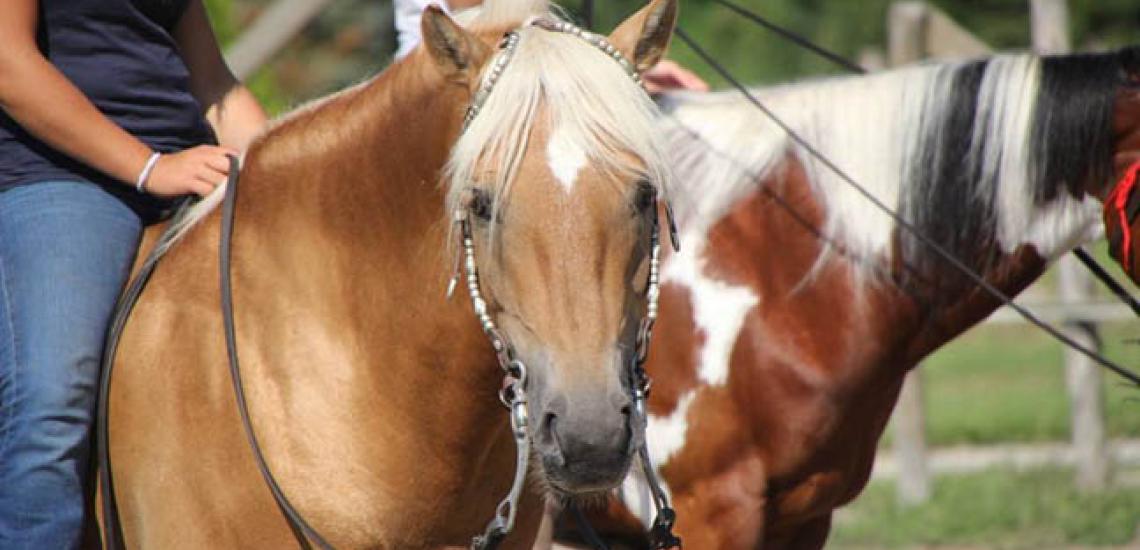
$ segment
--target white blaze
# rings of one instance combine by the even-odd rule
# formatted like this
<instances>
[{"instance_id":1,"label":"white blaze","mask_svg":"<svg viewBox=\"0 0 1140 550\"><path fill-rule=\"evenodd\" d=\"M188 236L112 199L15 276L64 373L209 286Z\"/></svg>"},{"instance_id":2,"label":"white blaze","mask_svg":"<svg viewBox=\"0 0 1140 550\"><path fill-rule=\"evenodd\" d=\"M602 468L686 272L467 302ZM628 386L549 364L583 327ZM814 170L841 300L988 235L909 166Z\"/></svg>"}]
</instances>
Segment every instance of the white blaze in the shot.
<instances>
[{"instance_id":1,"label":"white blaze","mask_svg":"<svg viewBox=\"0 0 1140 550\"><path fill-rule=\"evenodd\" d=\"M576 181L579 173L587 164L587 151L573 139L572 134L560 128L552 133L547 148L547 157L552 174L563 186L567 193L571 192Z\"/></svg>"}]
</instances>

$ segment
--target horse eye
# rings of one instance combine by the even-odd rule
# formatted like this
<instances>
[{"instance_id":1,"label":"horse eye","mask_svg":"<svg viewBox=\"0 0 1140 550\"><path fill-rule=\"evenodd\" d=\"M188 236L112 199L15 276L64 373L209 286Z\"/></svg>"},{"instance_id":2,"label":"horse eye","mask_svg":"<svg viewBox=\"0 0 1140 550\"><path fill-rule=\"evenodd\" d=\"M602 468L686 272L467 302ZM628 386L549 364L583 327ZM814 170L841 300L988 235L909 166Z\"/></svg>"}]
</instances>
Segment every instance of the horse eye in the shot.
<instances>
[{"instance_id":1,"label":"horse eye","mask_svg":"<svg viewBox=\"0 0 1140 550\"><path fill-rule=\"evenodd\" d=\"M655 187L648 182L640 182L638 187L633 205L636 213L643 213L656 203L657 191Z\"/></svg>"},{"instance_id":2,"label":"horse eye","mask_svg":"<svg viewBox=\"0 0 1140 550\"><path fill-rule=\"evenodd\" d=\"M469 206L470 212L476 217L484 221L490 221L492 216L492 201L489 195L486 191L479 189L472 189L472 195L471 202Z\"/></svg>"}]
</instances>

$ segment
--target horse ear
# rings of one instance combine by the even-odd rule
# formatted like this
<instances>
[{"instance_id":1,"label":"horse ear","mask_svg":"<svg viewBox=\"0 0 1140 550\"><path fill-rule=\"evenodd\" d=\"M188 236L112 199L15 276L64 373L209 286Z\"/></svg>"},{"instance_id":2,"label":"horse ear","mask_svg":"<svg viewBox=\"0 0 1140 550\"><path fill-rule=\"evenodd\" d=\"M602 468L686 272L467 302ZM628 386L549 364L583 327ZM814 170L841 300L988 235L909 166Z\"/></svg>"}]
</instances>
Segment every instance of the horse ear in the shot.
<instances>
[{"instance_id":1,"label":"horse ear","mask_svg":"<svg viewBox=\"0 0 1140 550\"><path fill-rule=\"evenodd\" d=\"M664 55L668 47L678 17L678 0L652 0L649 4L621 24L609 37L609 41L633 62L638 71L642 73L656 65Z\"/></svg>"},{"instance_id":2,"label":"horse ear","mask_svg":"<svg viewBox=\"0 0 1140 550\"><path fill-rule=\"evenodd\" d=\"M421 20L421 30L424 44L432 59L445 75L450 79L465 83L473 83L477 77L478 72L490 56L491 49L471 33L459 26L437 6L433 4L426 9Z\"/></svg>"}]
</instances>

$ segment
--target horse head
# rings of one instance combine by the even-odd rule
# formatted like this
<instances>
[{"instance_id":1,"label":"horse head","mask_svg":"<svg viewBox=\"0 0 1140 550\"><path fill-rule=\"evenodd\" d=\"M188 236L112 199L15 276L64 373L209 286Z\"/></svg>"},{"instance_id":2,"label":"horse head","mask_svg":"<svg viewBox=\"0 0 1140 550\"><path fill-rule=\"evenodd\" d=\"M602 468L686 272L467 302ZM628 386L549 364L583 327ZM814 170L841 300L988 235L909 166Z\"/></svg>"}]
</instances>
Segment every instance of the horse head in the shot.
<instances>
[{"instance_id":1,"label":"horse head","mask_svg":"<svg viewBox=\"0 0 1140 550\"><path fill-rule=\"evenodd\" d=\"M654 128L655 106L639 84L639 73L654 65L666 50L677 15L677 0L654 0L619 26L608 40L568 27L548 14L512 27L490 25L481 14L469 29L459 26L439 10L429 9L422 22L425 45L436 65L452 82L467 87L473 101L444 173L449 211L457 217L458 255L470 258L465 282L485 332L528 372L529 432L547 487L558 496L593 494L612 488L622 480L643 437L644 421L634 410L632 365L642 321L652 308L647 290L658 212L658 198L663 194L667 171Z\"/></svg>"},{"instance_id":2,"label":"horse head","mask_svg":"<svg viewBox=\"0 0 1140 550\"><path fill-rule=\"evenodd\" d=\"M1140 229L1140 196L1135 191L1140 170L1140 47L1124 50L1119 54L1122 83L1118 88L1113 107L1113 147L1112 170L1113 179L1102 193L1104 197L1104 222L1110 245L1110 253L1121 265L1132 280L1140 285L1140 246L1136 238Z\"/></svg>"}]
</instances>

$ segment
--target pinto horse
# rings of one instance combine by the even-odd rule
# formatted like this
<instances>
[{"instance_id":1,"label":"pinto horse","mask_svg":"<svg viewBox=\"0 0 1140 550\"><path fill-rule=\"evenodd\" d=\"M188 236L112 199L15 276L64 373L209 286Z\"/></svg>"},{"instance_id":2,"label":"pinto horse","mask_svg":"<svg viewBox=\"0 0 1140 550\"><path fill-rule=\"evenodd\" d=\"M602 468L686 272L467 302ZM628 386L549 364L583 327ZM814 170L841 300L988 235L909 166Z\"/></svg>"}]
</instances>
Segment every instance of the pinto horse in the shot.
<instances>
[{"instance_id":1,"label":"pinto horse","mask_svg":"<svg viewBox=\"0 0 1140 550\"><path fill-rule=\"evenodd\" d=\"M529 548L542 516L542 493L564 499L607 491L621 483L644 433L632 411L630 361L638 324L649 306L646 294L657 201L667 170L655 125L656 107L639 85L638 73L655 64L667 47L677 13L677 0L654 0L616 29L603 49L600 37L550 28L557 21L544 0L491 0L462 27L434 8L423 18L424 47L373 79L286 116L253 144L244 159L232 241L233 305L246 397L266 461L296 511L337 548L433 548L466 545L487 523L515 476L515 437L500 402L501 365L468 300L444 298L454 254L471 247L481 278L471 284L481 322L490 319L529 373L529 433L538 462L506 548ZM229 377L218 286L219 191L197 205L147 287L122 335L109 402L111 463L125 544L134 548L287 548L299 543L261 478L242 430ZM462 247L452 219L465 218Z\"/></svg>"},{"instance_id":2,"label":"pinto horse","mask_svg":"<svg viewBox=\"0 0 1140 550\"><path fill-rule=\"evenodd\" d=\"M833 510L855 498L868 481L880 437L898 397L906 373L924 357L985 317L1001 305L855 191L736 92L669 95L662 101L677 187L674 196L684 248L663 265L662 312L648 368L654 379L647 439L678 513L678 533L689 547L702 549L821 548L828 537ZM1110 54L1060 57L1004 56L962 63L927 65L863 77L838 78L758 90L754 94L816 148L926 236L941 244L1007 295L1018 294L1062 254L1101 233L1102 204L1128 168L1140 160L1140 49ZM647 491L635 471L602 521L605 535L643 548L644 540L623 536L622 521L646 517ZM1112 206L1104 214L1111 242L1123 242L1121 226L1140 222L1129 212L1123 222ZM1123 253L1135 281L1138 261L1135 237ZM1137 198L1123 197L1131 212Z\"/></svg>"}]
</instances>

